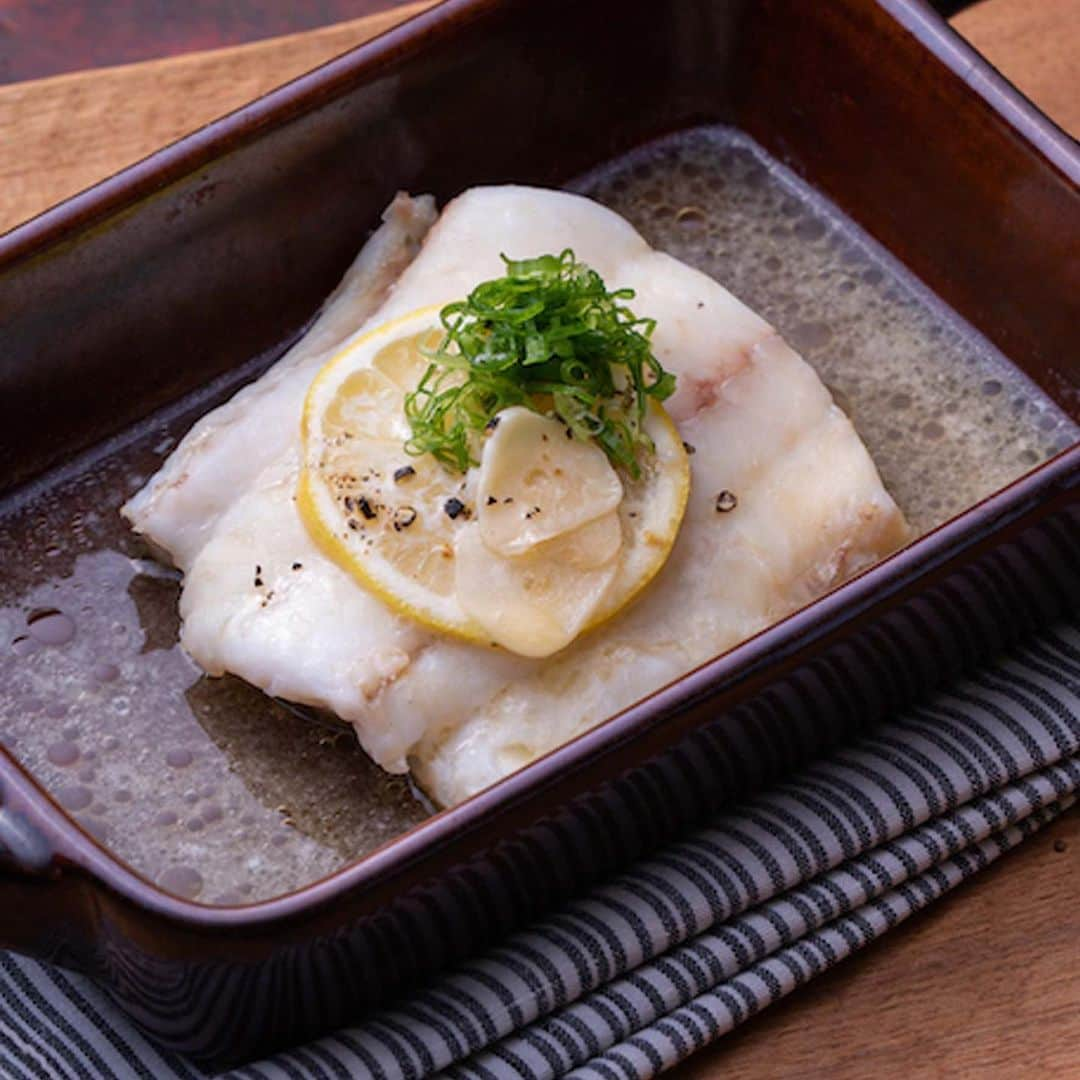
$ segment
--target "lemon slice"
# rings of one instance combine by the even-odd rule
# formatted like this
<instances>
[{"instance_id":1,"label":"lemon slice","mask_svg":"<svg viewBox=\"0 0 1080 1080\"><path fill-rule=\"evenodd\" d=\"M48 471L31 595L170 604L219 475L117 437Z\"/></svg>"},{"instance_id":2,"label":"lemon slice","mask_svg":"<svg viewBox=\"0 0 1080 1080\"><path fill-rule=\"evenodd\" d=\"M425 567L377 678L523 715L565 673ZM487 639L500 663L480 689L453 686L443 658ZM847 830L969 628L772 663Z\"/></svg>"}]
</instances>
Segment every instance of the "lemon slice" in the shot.
<instances>
[{"instance_id":1,"label":"lemon slice","mask_svg":"<svg viewBox=\"0 0 1080 1080\"><path fill-rule=\"evenodd\" d=\"M477 642L494 644L524 656L548 656L621 609L652 579L668 557L681 524L689 489L689 464L682 441L663 407L651 402L644 425L657 450L643 461L640 480L618 475L598 446L569 437L561 421L519 406L502 411L484 436L480 465L463 475L451 472L429 455L410 457L402 447L411 434L404 413L404 396L416 386L428 364L423 352L441 339L438 306L394 320L355 340L323 367L308 390L302 421L302 464L296 497L300 515L311 535L331 558L392 608L435 630Z\"/></svg>"},{"instance_id":2,"label":"lemon slice","mask_svg":"<svg viewBox=\"0 0 1080 1080\"><path fill-rule=\"evenodd\" d=\"M518 405L502 411L486 441L478 475L479 525L485 546L504 557L523 554L543 543L615 510L624 496L623 485L604 452L593 443L566 437L569 430L556 420Z\"/></svg>"}]
</instances>

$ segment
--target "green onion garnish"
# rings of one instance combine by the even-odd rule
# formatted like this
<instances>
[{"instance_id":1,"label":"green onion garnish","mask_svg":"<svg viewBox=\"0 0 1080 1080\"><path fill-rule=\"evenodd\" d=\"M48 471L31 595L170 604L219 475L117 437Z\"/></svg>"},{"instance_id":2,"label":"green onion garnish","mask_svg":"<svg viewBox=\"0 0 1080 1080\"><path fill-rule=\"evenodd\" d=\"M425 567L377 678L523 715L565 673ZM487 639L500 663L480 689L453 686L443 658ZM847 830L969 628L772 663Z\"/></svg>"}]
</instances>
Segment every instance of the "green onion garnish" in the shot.
<instances>
[{"instance_id":1,"label":"green onion garnish","mask_svg":"<svg viewBox=\"0 0 1080 1080\"><path fill-rule=\"evenodd\" d=\"M612 462L636 479L640 474L639 456L655 450L643 426L648 397L661 402L675 391L675 377L654 357L649 343L656 321L635 316L624 304L636 295L630 288L609 292L599 274L576 260L572 250L521 260L504 259L506 276L479 284L465 300L446 305L439 314L445 335L428 354L430 362L416 389L405 397L405 413L413 431L405 449L414 456L429 453L447 467L462 472L477 463L474 453L483 430L501 410L516 404L559 418L575 438L595 440Z\"/></svg>"}]
</instances>

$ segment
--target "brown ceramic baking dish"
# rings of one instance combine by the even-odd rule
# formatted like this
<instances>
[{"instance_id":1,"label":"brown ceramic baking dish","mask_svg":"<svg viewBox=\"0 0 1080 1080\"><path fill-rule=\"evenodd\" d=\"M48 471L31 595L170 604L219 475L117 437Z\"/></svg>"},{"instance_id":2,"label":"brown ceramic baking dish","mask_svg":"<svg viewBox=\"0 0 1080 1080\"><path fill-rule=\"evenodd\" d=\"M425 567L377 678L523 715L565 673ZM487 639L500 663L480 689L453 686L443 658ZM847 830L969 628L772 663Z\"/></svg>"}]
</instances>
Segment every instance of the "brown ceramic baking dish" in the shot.
<instances>
[{"instance_id":1,"label":"brown ceramic baking dish","mask_svg":"<svg viewBox=\"0 0 1080 1080\"><path fill-rule=\"evenodd\" d=\"M7 522L73 468L105 475L136 424L187 394L204 403L258 371L298 335L396 190L433 191L441 201L472 184L508 180L556 185L663 134L718 122L740 131L830 200L1000 350L1074 420L1080 420L1080 157L1074 144L987 66L921 0L840 0L828 5L785 0L692 0L661 6L602 0L453 0L203 130L0 238L0 473ZM1080 445L1074 443L870 571L526 769L320 880L254 904L215 907L184 900L149 882L94 839L16 763L18 745L0 756L0 944L93 973L148 1030L172 1047L217 1060L245 1058L338 1025L673 833L722 802L1056 612L1074 608L1080 593ZM34 528L19 529L15 562L36 561Z\"/></svg>"}]
</instances>

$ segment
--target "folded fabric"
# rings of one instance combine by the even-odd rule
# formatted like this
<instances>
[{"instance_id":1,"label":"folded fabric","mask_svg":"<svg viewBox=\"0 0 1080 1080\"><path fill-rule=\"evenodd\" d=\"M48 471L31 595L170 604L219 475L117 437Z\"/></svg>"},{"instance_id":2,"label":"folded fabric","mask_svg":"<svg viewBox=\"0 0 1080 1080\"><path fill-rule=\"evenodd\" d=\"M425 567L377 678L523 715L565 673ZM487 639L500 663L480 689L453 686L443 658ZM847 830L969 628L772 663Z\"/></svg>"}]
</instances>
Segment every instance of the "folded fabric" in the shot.
<instances>
[{"instance_id":1,"label":"folded fabric","mask_svg":"<svg viewBox=\"0 0 1080 1080\"><path fill-rule=\"evenodd\" d=\"M445 1073L454 1077L577 1077L610 1080L611 1076L653 1077L878 937L998 857L1076 802L1072 795L1032 812L1024 794L1013 789L1003 796L1010 809L1018 802L1029 816L996 833L988 833L990 822L1000 814L1000 805L972 804L970 814L947 816L816 881L688 943L537 1024L531 1026ZM1080 761L1058 779L1080 780ZM958 853L935 864L931 858L947 847ZM986 838L965 847L971 831ZM925 873L910 875L913 866L927 865Z\"/></svg>"},{"instance_id":2,"label":"folded fabric","mask_svg":"<svg viewBox=\"0 0 1080 1080\"><path fill-rule=\"evenodd\" d=\"M1001 855L1072 804L1080 785L1080 624L1057 625L1002 659L857 739L651 857L490 951L437 979L407 1000L333 1036L228 1074L234 1077L527 1077L645 1078L655 1075L871 941ZM12 1076L205 1076L197 1068L149 1044L85 978L5 954L0 957L0 1057Z\"/></svg>"}]
</instances>

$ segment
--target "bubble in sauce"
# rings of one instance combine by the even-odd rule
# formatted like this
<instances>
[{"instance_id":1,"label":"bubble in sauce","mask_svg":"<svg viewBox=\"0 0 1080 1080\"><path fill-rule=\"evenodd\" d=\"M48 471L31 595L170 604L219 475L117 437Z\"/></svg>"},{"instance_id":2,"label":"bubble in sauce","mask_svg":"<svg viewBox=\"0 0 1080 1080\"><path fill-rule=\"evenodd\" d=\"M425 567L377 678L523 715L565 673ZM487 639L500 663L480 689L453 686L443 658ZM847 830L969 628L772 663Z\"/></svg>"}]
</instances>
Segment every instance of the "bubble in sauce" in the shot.
<instances>
[{"instance_id":1,"label":"bubble in sauce","mask_svg":"<svg viewBox=\"0 0 1080 1080\"><path fill-rule=\"evenodd\" d=\"M120 669L116 664L108 662L98 662L93 668L91 673L93 678L100 683L106 683L114 681L120 675Z\"/></svg>"},{"instance_id":2,"label":"bubble in sauce","mask_svg":"<svg viewBox=\"0 0 1080 1080\"><path fill-rule=\"evenodd\" d=\"M804 241L812 241L821 238L826 232L826 224L820 220L814 219L802 219L793 227L793 232L795 236Z\"/></svg>"},{"instance_id":3,"label":"bubble in sauce","mask_svg":"<svg viewBox=\"0 0 1080 1080\"><path fill-rule=\"evenodd\" d=\"M168 868L158 877L157 882L160 887L169 892L187 899L195 899L203 889L203 879L200 873L192 867L184 865L177 865Z\"/></svg>"},{"instance_id":4,"label":"bubble in sauce","mask_svg":"<svg viewBox=\"0 0 1080 1080\"><path fill-rule=\"evenodd\" d=\"M190 750L183 748L173 748L166 752L165 759L167 764L174 768L184 768L190 765L193 760L193 756Z\"/></svg>"},{"instance_id":5,"label":"bubble in sauce","mask_svg":"<svg viewBox=\"0 0 1080 1080\"><path fill-rule=\"evenodd\" d=\"M821 348L829 344L832 338L832 332L828 324L818 321L811 321L797 324L790 333L791 343L795 348L803 350L811 350Z\"/></svg>"},{"instance_id":6,"label":"bubble in sauce","mask_svg":"<svg viewBox=\"0 0 1080 1080\"><path fill-rule=\"evenodd\" d=\"M97 817L91 816L88 816L78 819L83 828L101 843L106 843L112 833L109 824Z\"/></svg>"},{"instance_id":7,"label":"bubble in sauce","mask_svg":"<svg viewBox=\"0 0 1080 1080\"><path fill-rule=\"evenodd\" d=\"M50 745L46 751L46 759L53 764L62 767L74 764L80 758L80 752L78 746L66 738Z\"/></svg>"},{"instance_id":8,"label":"bubble in sauce","mask_svg":"<svg viewBox=\"0 0 1080 1080\"><path fill-rule=\"evenodd\" d=\"M88 788L80 784L64 784L57 788L54 793L57 800L64 808L73 811L78 811L88 808L93 801L93 794Z\"/></svg>"},{"instance_id":9,"label":"bubble in sauce","mask_svg":"<svg viewBox=\"0 0 1080 1080\"><path fill-rule=\"evenodd\" d=\"M703 230L707 222L707 216L704 210L698 206L684 205L675 212L675 221L685 232L695 232Z\"/></svg>"},{"instance_id":10,"label":"bubble in sauce","mask_svg":"<svg viewBox=\"0 0 1080 1080\"><path fill-rule=\"evenodd\" d=\"M11 644L11 651L16 655L21 657L30 655L35 652L40 648L40 643L33 638L27 635L23 635L15 638Z\"/></svg>"},{"instance_id":11,"label":"bubble in sauce","mask_svg":"<svg viewBox=\"0 0 1080 1080\"><path fill-rule=\"evenodd\" d=\"M71 617L54 608L33 610L27 618L27 625L30 636L41 645L58 646L66 644L74 638L76 630L75 624Z\"/></svg>"}]
</instances>

